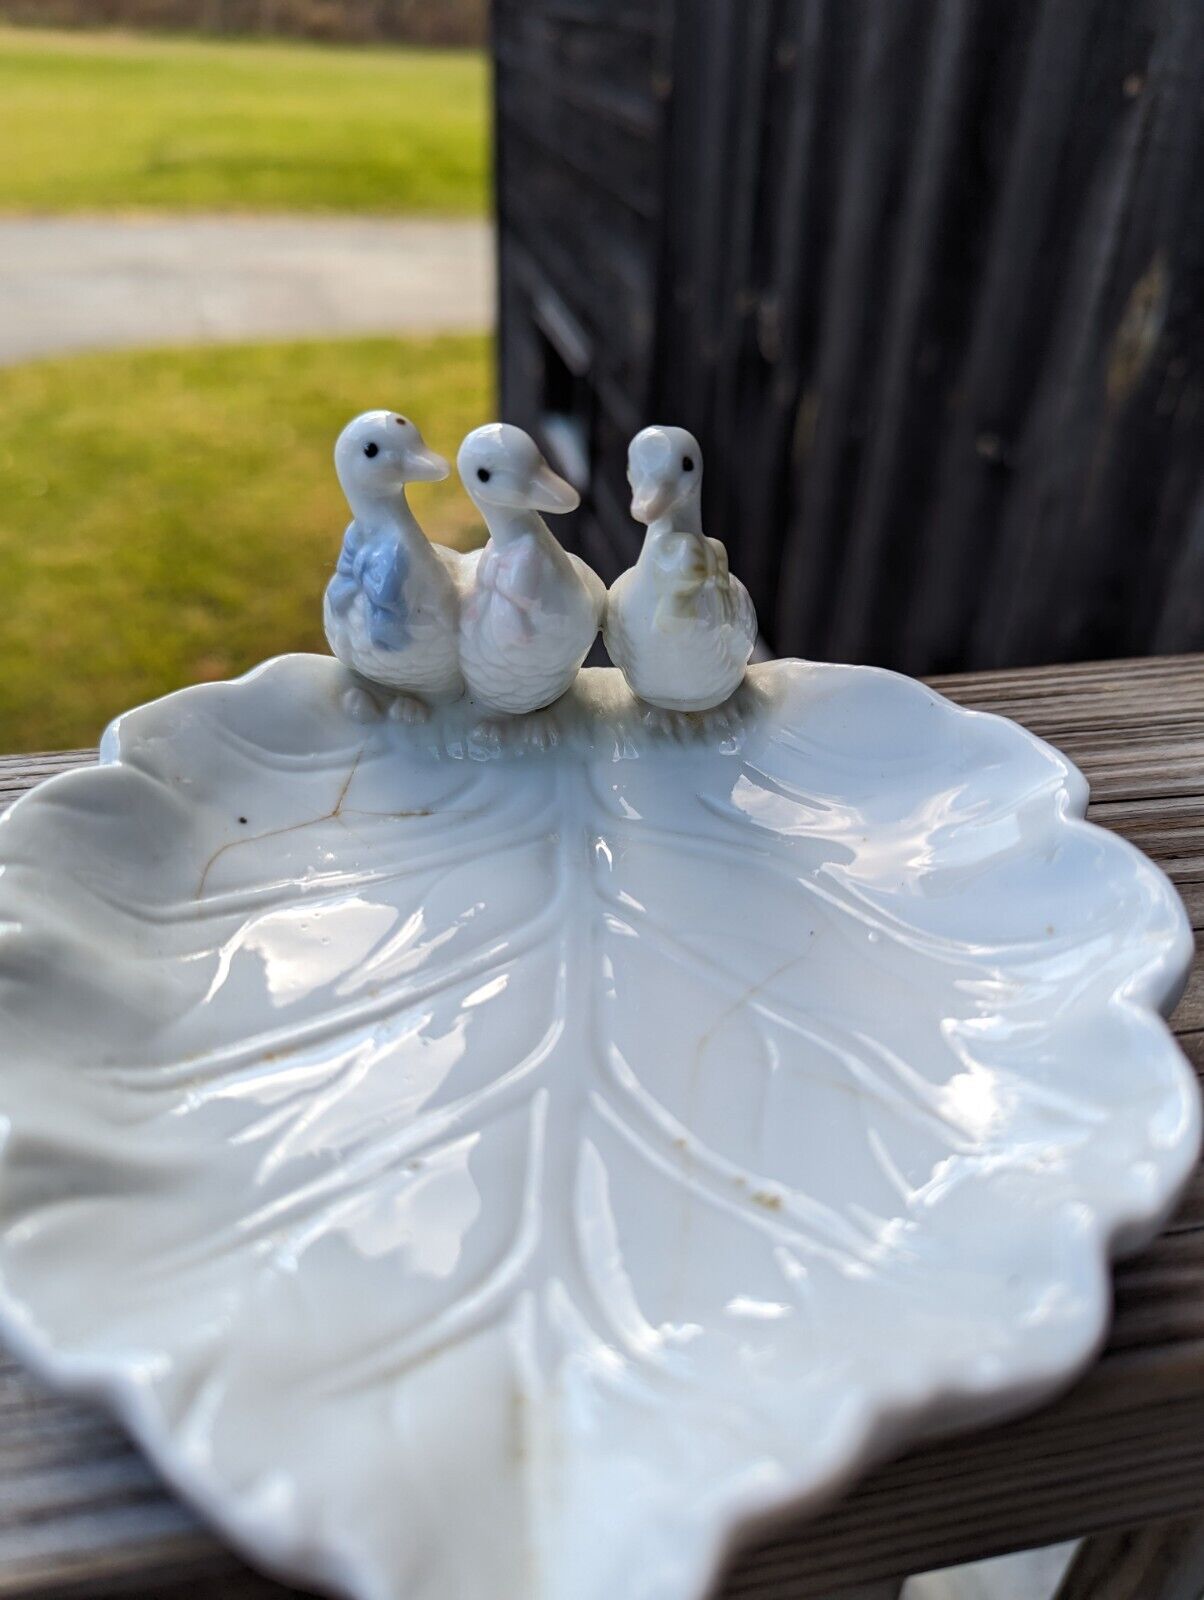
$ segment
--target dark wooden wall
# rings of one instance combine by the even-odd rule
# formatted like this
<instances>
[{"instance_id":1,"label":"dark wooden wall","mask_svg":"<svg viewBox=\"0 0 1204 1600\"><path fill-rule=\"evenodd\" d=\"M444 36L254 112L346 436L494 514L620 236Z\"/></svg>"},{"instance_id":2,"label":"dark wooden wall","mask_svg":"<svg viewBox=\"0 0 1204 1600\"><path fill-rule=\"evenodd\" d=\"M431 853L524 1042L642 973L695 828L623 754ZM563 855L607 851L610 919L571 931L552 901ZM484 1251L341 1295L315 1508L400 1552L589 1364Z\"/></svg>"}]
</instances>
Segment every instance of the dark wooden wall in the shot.
<instances>
[{"instance_id":1,"label":"dark wooden wall","mask_svg":"<svg viewBox=\"0 0 1204 1600\"><path fill-rule=\"evenodd\" d=\"M590 457L585 503L572 536L608 576L630 560L638 536L625 511L624 443L646 420L680 421L700 435L706 457L707 520L752 588L767 637L777 651L876 661L922 671L1204 647L1204 0L560 0L496 0L502 396L506 415L563 444L569 414Z\"/></svg>"},{"instance_id":2,"label":"dark wooden wall","mask_svg":"<svg viewBox=\"0 0 1204 1600\"><path fill-rule=\"evenodd\" d=\"M500 390L503 416L534 431L556 462L584 491L583 507L568 531L560 518L556 529L609 577L631 562L639 543L624 500L626 444L655 408L660 247L665 217L664 132L669 84L672 7L668 0L495 0L493 13L496 69L496 181L499 221ZM553 425L567 416L579 425L589 463L588 480L576 472Z\"/></svg>"}]
</instances>

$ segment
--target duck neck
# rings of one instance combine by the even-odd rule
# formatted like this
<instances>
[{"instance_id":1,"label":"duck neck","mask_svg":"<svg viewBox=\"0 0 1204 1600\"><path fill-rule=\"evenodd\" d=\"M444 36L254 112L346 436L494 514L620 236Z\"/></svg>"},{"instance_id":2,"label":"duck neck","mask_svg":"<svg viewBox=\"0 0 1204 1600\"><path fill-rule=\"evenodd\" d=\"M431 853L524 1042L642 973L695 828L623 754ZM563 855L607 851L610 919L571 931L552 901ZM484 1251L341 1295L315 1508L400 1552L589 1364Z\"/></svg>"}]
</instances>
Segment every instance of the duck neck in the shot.
<instances>
[{"instance_id":1,"label":"duck neck","mask_svg":"<svg viewBox=\"0 0 1204 1600\"><path fill-rule=\"evenodd\" d=\"M411 557L419 560L428 559L433 563L437 561L433 548L409 506L405 491L401 489L387 498L364 500L353 508L357 523L369 537L380 534L391 534L403 544Z\"/></svg>"},{"instance_id":2,"label":"duck neck","mask_svg":"<svg viewBox=\"0 0 1204 1600\"><path fill-rule=\"evenodd\" d=\"M480 507L492 539L500 546L504 546L525 535L533 535L541 542L549 541L552 537L541 515L533 510L489 505Z\"/></svg>"},{"instance_id":3,"label":"duck neck","mask_svg":"<svg viewBox=\"0 0 1204 1600\"><path fill-rule=\"evenodd\" d=\"M656 519L648 525L648 538L654 539L669 533L686 533L702 536L701 504L698 496L693 494L675 503L666 514Z\"/></svg>"}]
</instances>

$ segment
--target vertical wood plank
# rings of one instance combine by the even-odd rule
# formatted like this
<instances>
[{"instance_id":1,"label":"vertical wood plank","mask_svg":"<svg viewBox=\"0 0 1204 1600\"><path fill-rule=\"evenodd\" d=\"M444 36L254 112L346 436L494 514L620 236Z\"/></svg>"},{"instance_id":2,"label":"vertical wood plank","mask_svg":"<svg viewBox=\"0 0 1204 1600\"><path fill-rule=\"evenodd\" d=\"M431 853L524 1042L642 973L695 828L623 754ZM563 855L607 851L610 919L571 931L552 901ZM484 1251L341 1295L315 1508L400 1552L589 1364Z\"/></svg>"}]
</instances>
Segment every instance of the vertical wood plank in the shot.
<instances>
[{"instance_id":1,"label":"vertical wood plank","mask_svg":"<svg viewBox=\"0 0 1204 1600\"><path fill-rule=\"evenodd\" d=\"M902 109L923 41L927 5L906 0L884 7L871 2L858 11L859 31L855 87L837 179L838 202L822 290L823 319L812 379L813 407L802 458L798 525L783 558L774 636L784 648L792 637L805 639L813 653L829 653L834 619L832 609L845 556L845 530L867 420L863 409L869 376L877 360L876 334L881 312L882 256L900 163L912 128Z\"/></svg>"},{"instance_id":2,"label":"vertical wood plank","mask_svg":"<svg viewBox=\"0 0 1204 1600\"><path fill-rule=\"evenodd\" d=\"M862 460L839 585L831 598L834 612L828 647L834 657L856 656L864 638L874 637L883 649L901 624L900 595L907 593L902 571L918 529L898 495L908 479L906 456L927 443L911 425L924 319L935 276L938 234L964 128L960 114L968 75L968 42L974 10L969 0L940 0L928 36L915 153L902 180L903 196L897 246L898 263L886 288L887 308L880 339L879 383L873 401L872 428ZM895 583L882 582L888 569Z\"/></svg>"}]
</instances>

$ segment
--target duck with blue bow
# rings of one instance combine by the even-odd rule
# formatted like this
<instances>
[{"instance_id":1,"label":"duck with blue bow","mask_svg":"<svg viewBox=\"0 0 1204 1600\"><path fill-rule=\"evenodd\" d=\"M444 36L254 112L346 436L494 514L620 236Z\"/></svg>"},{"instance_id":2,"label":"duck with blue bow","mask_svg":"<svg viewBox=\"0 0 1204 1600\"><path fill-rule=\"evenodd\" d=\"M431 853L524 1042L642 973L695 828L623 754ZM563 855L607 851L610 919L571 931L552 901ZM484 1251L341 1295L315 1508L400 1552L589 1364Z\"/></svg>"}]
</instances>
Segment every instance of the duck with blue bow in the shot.
<instances>
[{"instance_id":1,"label":"duck with blue bow","mask_svg":"<svg viewBox=\"0 0 1204 1600\"><path fill-rule=\"evenodd\" d=\"M325 598L324 623L332 653L364 682L350 686L344 698L345 710L362 721L381 714L381 704L371 687L385 689L386 715L404 721L423 720L431 706L457 699L463 692L458 646L460 604L459 553L430 543L406 501L407 484L447 478L449 462L428 447L414 421L390 410L373 410L358 416L345 427L334 448L336 473L353 515Z\"/></svg>"}]
</instances>

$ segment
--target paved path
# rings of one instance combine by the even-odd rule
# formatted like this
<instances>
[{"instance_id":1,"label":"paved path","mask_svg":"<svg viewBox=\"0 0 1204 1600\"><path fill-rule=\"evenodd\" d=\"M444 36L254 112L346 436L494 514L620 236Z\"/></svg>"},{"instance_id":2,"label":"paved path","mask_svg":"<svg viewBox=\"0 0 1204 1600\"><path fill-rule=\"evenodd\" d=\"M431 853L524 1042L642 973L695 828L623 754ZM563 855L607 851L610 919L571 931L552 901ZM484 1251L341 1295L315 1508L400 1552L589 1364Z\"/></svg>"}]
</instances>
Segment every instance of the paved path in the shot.
<instances>
[{"instance_id":1,"label":"paved path","mask_svg":"<svg viewBox=\"0 0 1204 1600\"><path fill-rule=\"evenodd\" d=\"M0 365L71 350L284 337L484 329L493 319L493 253L491 225L481 220L402 219L398 220L207 216L183 218L0 218Z\"/></svg>"}]
</instances>

